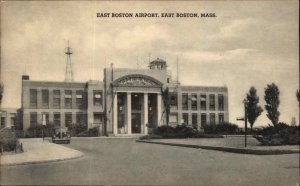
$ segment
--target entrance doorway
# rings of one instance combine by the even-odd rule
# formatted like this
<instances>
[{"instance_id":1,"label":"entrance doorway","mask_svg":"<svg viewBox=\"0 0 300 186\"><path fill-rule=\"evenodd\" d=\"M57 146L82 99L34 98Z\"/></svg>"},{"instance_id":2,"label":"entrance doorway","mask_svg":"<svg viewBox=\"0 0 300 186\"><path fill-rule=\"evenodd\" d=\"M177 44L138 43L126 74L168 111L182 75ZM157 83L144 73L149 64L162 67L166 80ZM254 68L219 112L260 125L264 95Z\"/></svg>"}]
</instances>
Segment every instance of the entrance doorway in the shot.
<instances>
[{"instance_id":1,"label":"entrance doorway","mask_svg":"<svg viewBox=\"0 0 300 186\"><path fill-rule=\"evenodd\" d=\"M132 133L141 133L141 122L142 124L141 119L141 113L132 113L131 117L132 119L131 118L132 122L131 120L132 126Z\"/></svg>"}]
</instances>

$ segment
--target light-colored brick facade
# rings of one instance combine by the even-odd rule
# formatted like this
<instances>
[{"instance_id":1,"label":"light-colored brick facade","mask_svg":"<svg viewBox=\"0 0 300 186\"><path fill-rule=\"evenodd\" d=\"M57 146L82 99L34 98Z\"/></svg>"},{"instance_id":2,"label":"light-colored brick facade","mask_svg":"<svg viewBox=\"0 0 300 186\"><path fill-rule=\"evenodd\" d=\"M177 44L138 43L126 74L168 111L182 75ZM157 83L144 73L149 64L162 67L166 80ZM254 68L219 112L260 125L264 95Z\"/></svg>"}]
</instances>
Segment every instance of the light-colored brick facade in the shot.
<instances>
[{"instance_id":1,"label":"light-colored brick facade","mask_svg":"<svg viewBox=\"0 0 300 186\"><path fill-rule=\"evenodd\" d=\"M184 123L199 129L205 124L218 123L228 121L229 114L228 109L228 92L227 87L182 86L177 81L173 81L167 70L166 61L158 59L151 62L148 69L112 68L104 68L104 82L96 81L90 81L82 83L74 82L56 82L34 81L29 80L29 76L23 76L22 81L22 98L23 128L25 131L32 126L41 124L43 116L47 118L48 123L59 125L63 127L80 122L88 128L99 127L103 134L122 135L141 134L145 134L149 133L158 126L167 124L166 94L163 93L168 89L169 93L168 98L170 105L169 125L175 125Z\"/></svg>"}]
</instances>

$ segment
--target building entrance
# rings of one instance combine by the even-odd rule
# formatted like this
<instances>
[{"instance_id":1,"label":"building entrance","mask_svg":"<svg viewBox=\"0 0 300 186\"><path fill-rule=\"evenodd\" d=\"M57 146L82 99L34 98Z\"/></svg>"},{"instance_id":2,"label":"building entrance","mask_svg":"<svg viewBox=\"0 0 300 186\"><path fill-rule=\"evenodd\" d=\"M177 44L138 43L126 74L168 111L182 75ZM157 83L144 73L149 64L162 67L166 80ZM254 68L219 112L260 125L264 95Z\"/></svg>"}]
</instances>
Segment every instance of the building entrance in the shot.
<instances>
[{"instance_id":1,"label":"building entrance","mask_svg":"<svg viewBox=\"0 0 300 186\"><path fill-rule=\"evenodd\" d=\"M161 112L161 95L158 93L152 93L130 92L118 92L114 98L114 108L113 112L114 122L114 134L146 134L150 133L159 125L159 121Z\"/></svg>"},{"instance_id":2,"label":"building entrance","mask_svg":"<svg viewBox=\"0 0 300 186\"><path fill-rule=\"evenodd\" d=\"M132 119L131 121L132 125L132 133L141 133L141 113L132 113L132 117L131 115Z\"/></svg>"}]
</instances>

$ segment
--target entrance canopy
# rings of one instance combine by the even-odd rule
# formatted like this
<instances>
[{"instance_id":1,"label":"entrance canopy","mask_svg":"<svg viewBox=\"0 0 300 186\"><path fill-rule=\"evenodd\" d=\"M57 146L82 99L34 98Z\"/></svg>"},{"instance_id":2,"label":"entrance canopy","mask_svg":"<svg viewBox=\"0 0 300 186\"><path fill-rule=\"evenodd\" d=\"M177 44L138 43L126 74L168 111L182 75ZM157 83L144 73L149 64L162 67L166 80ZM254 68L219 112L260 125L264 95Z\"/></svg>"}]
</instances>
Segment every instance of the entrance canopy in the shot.
<instances>
[{"instance_id":1,"label":"entrance canopy","mask_svg":"<svg viewBox=\"0 0 300 186\"><path fill-rule=\"evenodd\" d=\"M159 81L152 77L146 75L138 74L130 74L132 75L127 75L122 77L115 80L112 84L115 87L147 87L158 88L162 87L163 84Z\"/></svg>"},{"instance_id":2,"label":"entrance canopy","mask_svg":"<svg viewBox=\"0 0 300 186\"><path fill-rule=\"evenodd\" d=\"M146 75L140 74L130 74L117 79L112 83L113 93L113 133L116 135L121 134L125 134L129 135L134 134L148 134L148 128L155 126L159 126L161 115L162 106L161 101L161 89L164 84L152 77Z\"/></svg>"}]
</instances>

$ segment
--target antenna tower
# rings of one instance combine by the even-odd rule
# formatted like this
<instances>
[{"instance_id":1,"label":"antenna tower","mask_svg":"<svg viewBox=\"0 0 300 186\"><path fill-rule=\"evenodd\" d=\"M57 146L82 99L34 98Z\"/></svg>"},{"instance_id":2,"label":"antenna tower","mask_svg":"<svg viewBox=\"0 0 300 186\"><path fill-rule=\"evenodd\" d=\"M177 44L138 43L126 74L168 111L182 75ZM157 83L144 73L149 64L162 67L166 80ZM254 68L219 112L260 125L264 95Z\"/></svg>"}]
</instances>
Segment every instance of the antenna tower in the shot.
<instances>
[{"instance_id":1,"label":"antenna tower","mask_svg":"<svg viewBox=\"0 0 300 186\"><path fill-rule=\"evenodd\" d=\"M66 68L65 75L65 82L73 82L73 75L72 66L71 59L71 55L73 52L71 47L69 47L69 40L68 43L68 47L65 48L65 53L67 56Z\"/></svg>"},{"instance_id":2,"label":"antenna tower","mask_svg":"<svg viewBox=\"0 0 300 186\"><path fill-rule=\"evenodd\" d=\"M178 62L178 55L177 58L177 62L176 60L177 64L176 62L177 66L177 85L179 82L179 75Z\"/></svg>"}]
</instances>

